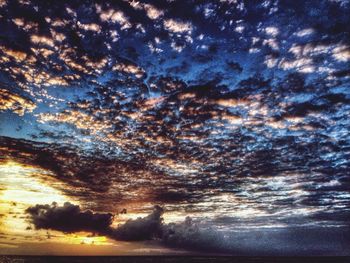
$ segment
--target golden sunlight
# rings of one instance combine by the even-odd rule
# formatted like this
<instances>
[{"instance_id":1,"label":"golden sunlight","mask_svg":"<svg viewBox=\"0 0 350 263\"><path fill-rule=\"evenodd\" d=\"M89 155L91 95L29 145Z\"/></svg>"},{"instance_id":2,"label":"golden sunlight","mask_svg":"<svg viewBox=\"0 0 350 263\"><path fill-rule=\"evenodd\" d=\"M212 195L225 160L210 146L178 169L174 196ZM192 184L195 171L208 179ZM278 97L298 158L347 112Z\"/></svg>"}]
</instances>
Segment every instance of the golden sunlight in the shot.
<instances>
[{"instance_id":1,"label":"golden sunlight","mask_svg":"<svg viewBox=\"0 0 350 263\"><path fill-rule=\"evenodd\" d=\"M62 189L62 183L54 179L51 172L42 168L23 164L10 160L0 162L0 249L15 248L24 244L31 244L30 246L45 244L51 249L60 245L58 244L67 244L74 245L76 251L82 250L83 254L90 253L94 253L95 250L88 252L86 245L89 245L89 249L98 246L110 247L110 249L115 247L115 243L103 236L95 236L90 233L82 232L71 234L67 234L56 231L48 230L34 230L27 220L25 210L29 207L38 204L48 204L55 202L62 204L69 201L76 204L80 204L78 200L72 200L72 198L67 196L58 189ZM26 250L21 247L19 251Z\"/></svg>"},{"instance_id":2,"label":"golden sunlight","mask_svg":"<svg viewBox=\"0 0 350 263\"><path fill-rule=\"evenodd\" d=\"M62 203L70 200L64 194L49 185L57 185L59 182L56 182L50 177L51 173L41 168L26 165L10 160L6 160L0 163L0 214L2 215L0 218L0 232L4 234L7 238L7 245L16 243L22 240L30 241L31 240L42 240L47 238L46 230L35 234L26 220L25 210L30 206L38 204L45 204L55 202Z\"/></svg>"},{"instance_id":3,"label":"golden sunlight","mask_svg":"<svg viewBox=\"0 0 350 263\"><path fill-rule=\"evenodd\" d=\"M50 174L50 172L36 167L24 165L13 161L8 161L0 165L0 175L1 197L0 202L3 204L7 203L8 204L14 203L19 204L31 205L56 202L61 203L68 201L68 198L58 191L50 186L45 184L44 181Z\"/></svg>"}]
</instances>

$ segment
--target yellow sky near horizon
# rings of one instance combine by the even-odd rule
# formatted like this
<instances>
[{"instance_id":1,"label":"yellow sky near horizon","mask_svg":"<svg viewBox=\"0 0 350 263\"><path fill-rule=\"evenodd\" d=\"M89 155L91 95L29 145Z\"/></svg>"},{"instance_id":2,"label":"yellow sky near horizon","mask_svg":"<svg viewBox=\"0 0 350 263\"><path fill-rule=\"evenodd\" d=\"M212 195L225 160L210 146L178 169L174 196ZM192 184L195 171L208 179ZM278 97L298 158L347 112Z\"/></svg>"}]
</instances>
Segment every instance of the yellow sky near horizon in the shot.
<instances>
[{"instance_id":1,"label":"yellow sky near horizon","mask_svg":"<svg viewBox=\"0 0 350 263\"><path fill-rule=\"evenodd\" d=\"M126 242L116 241L103 236L97 236L87 232L69 233L63 233L58 231L48 230L38 230L33 228L28 220L25 210L29 207L38 204L50 204L56 201L60 206L65 202L70 202L81 206L80 200L70 196L66 196L63 192L59 190L65 187L62 182L56 180L51 172L40 167L23 164L9 159L0 161L0 255L16 254L17 255L114 255L145 254L149 253L154 254L170 253L175 254L187 252L164 248L153 242ZM137 213L129 213L126 215L120 215L113 224L114 225L123 222L129 218L135 218L145 215Z\"/></svg>"},{"instance_id":2,"label":"yellow sky near horizon","mask_svg":"<svg viewBox=\"0 0 350 263\"><path fill-rule=\"evenodd\" d=\"M54 242L59 244L90 245L113 245L113 241L109 240L105 237L101 236L91 236L91 233L84 233L66 234L56 231L37 230L33 229L26 217L25 210L30 206L38 204L50 204L54 202L61 204L68 201L79 205L79 201L66 196L61 192L52 186L61 183L52 179L50 172L41 168L22 164L9 160L0 162L0 255L3 250L12 250L24 243L40 243L45 242L47 247L50 239L54 238Z\"/></svg>"}]
</instances>

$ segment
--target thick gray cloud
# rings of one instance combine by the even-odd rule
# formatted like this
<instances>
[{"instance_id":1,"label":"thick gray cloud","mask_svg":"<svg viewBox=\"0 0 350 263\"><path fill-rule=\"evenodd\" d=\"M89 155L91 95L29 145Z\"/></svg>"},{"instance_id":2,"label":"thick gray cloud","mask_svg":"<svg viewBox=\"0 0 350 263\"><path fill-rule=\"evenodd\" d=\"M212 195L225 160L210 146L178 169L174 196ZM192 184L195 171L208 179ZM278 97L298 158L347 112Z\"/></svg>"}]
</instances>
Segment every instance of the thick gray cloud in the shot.
<instances>
[{"instance_id":1,"label":"thick gray cloud","mask_svg":"<svg viewBox=\"0 0 350 263\"><path fill-rule=\"evenodd\" d=\"M74 205L66 201L63 206L59 206L55 203L42 205L39 204L33 207L29 207L26 211L30 216L32 222L36 229L52 229L68 233L83 231L95 232L100 234L105 232L111 224L113 219L113 215L109 213L94 213L90 210L82 211L78 205Z\"/></svg>"},{"instance_id":2,"label":"thick gray cloud","mask_svg":"<svg viewBox=\"0 0 350 263\"><path fill-rule=\"evenodd\" d=\"M36 229L47 229L60 231L70 233L82 231L86 231L101 235L107 236L116 240L125 241L134 241L157 240L165 245L193 250L204 251L214 251L218 252L227 250L224 244L224 240L222 235L212 229L202 229L188 217L181 223L173 223L165 224L162 217L164 210L159 206L155 206L152 212L146 217L134 219L130 219L123 224L116 227L111 227L113 215L109 213L94 213L88 210L83 212L79 206L66 202L63 206L59 206L55 203L49 205L47 204L30 207L25 211L29 215L30 222L34 225Z\"/></svg>"},{"instance_id":3,"label":"thick gray cloud","mask_svg":"<svg viewBox=\"0 0 350 263\"><path fill-rule=\"evenodd\" d=\"M139 218L132 220L131 219L127 221L123 224L117 227L118 228L111 229L111 233L108 235L118 240L132 241L145 240L149 240L157 238L161 235L163 223L163 217L162 219L163 210L160 206L155 206L153 212L147 216L143 218Z\"/></svg>"},{"instance_id":4,"label":"thick gray cloud","mask_svg":"<svg viewBox=\"0 0 350 263\"><path fill-rule=\"evenodd\" d=\"M117 240L133 241L150 240L161 236L163 221L162 215L164 210L159 206L155 206L153 212L144 218L138 218L133 220L129 220L123 224L115 228L111 227L113 220L113 215L110 213L94 213L90 210L82 211L79 206L67 202L60 206L55 203L42 205L38 204L25 210L29 217L29 219L36 229L47 229L56 230L68 233L83 231L93 232L97 234L106 235Z\"/></svg>"},{"instance_id":5,"label":"thick gray cloud","mask_svg":"<svg viewBox=\"0 0 350 263\"><path fill-rule=\"evenodd\" d=\"M94 213L90 211L81 211L79 207L70 203L59 206L55 203L51 205L37 205L27 209L31 221L37 229L48 229L69 232L87 231L121 241L141 241L154 240L165 246L207 253L219 253L239 255L349 255L350 233L348 228L330 227L322 229L316 228L289 227L285 228L255 229L236 232L228 231L221 231L209 226L194 222L189 216L182 222L165 224L163 220L164 209L157 205L147 217L131 219L116 227L112 227L112 215L108 213Z\"/></svg>"}]
</instances>

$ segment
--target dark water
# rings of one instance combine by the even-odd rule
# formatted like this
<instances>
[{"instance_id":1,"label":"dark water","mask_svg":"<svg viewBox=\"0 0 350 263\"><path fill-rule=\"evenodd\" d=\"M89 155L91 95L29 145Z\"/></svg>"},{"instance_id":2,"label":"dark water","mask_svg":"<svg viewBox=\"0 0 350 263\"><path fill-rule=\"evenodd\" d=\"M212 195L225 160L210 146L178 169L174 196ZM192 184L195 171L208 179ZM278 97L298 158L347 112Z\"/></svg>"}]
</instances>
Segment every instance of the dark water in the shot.
<instances>
[{"instance_id":1,"label":"dark water","mask_svg":"<svg viewBox=\"0 0 350 263\"><path fill-rule=\"evenodd\" d=\"M166 263L179 262L183 263L192 262L198 263L205 262L223 263L234 262L255 263L260 262L272 262L270 263L279 262L306 262L311 263L334 262L339 262L350 263L350 257L193 257L171 256L119 256L93 257L89 256L85 257L79 256L0 256L0 263L18 263L27 262L40 263L44 262L65 263L79 263L83 262L94 263L135 263L143 263L164 262Z\"/></svg>"}]
</instances>

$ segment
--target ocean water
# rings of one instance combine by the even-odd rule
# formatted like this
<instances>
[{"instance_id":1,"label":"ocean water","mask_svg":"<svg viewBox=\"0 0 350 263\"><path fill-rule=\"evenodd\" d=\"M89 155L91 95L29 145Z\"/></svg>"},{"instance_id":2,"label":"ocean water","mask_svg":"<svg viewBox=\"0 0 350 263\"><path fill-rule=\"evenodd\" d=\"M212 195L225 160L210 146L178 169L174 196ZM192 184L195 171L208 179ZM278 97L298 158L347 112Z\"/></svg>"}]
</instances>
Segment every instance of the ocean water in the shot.
<instances>
[{"instance_id":1,"label":"ocean water","mask_svg":"<svg viewBox=\"0 0 350 263\"><path fill-rule=\"evenodd\" d=\"M187 257L179 256L101 256L95 257L89 256L83 257L85 256L0 256L0 263L41 263L45 262L52 263L83 263L81 262L94 263L146 263L160 262L169 263L178 262L185 263L189 262L200 263L210 263L208 262L219 263L239 262L248 263L269 262L271 263L284 262L288 263L297 262L320 263L327 262L339 262L350 263L350 257L220 257L195 257L185 256Z\"/></svg>"}]
</instances>

